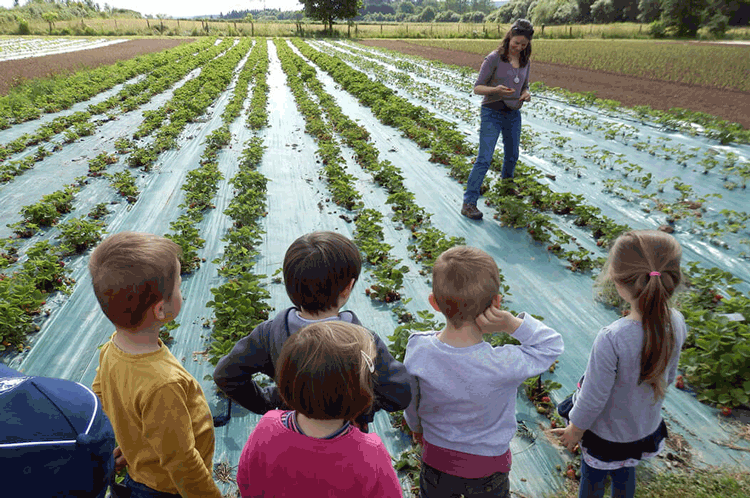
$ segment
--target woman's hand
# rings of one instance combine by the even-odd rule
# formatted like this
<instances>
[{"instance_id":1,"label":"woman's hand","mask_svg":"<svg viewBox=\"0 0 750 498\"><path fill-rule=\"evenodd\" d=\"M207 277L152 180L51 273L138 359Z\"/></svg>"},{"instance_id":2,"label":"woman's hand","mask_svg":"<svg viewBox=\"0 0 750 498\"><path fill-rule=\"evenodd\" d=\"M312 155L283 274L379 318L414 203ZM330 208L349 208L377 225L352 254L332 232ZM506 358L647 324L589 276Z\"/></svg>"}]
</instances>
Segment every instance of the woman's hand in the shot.
<instances>
[{"instance_id":1,"label":"woman's hand","mask_svg":"<svg viewBox=\"0 0 750 498\"><path fill-rule=\"evenodd\" d=\"M527 102L531 100L531 95L529 91L528 90L524 90L519 99L522 102Z\"/></svg>"},{"instance_id":2,"label":"woman's hand","mask_svg":"<svg viewBox=\"0 0 750 498\"><path fill-rule=\"evenodd\" d=\"M553 429L550 431L552 434L560 437L560 442L573 454L585 431L577 427L571 423L564 429Z\"/></svg>"},{"instance_id":3,"label":"woman's hand","mask_svg":"<svg viewBox=\"0 0 750 498\"><path fill-rule=\"evenodd\" d=\"M496 87L494 87L494 93L503 96L508 96L512 95L515 91L514 89L507 87L503 85L499 85Z\"/></svg>"}]
</instances>

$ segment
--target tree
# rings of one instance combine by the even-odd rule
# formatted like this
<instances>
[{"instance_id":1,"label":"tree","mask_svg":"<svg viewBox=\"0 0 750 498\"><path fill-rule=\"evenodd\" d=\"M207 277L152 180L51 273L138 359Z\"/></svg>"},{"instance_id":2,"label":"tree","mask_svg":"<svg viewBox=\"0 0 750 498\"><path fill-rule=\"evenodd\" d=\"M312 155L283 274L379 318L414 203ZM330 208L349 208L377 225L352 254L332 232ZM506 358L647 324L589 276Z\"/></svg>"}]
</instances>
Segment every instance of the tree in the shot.
<instances>
[{"instance_id":1,"label":"tree","mask_svg":"<svg viewBox=\"0 0 750 498\"><path fill-rule=\"evenodd\" d=\"M662 15L661 19L667 27L673 28L677 37L695 37L701 24L701 16L707 5L706 0L663 0L662 5Z\"/></svg>"},{"instance_id":2,"label":"tree","mask_svg":"<svg viewBox=\"0 0 750 498\"><path fill-rule=\"evenodd\" d=\"M638 17L639 22L650 23L660 18L661 10L661 0L639 0L638 8L639 12Z\"/></svg>"},{"instance_id":3,"label":"tree","mask_svg":"<svg viewBox=\"0 0 750 498\"><path fill-rule=\"evenodd\" d=\"M55 12L47 11L42 14L42 18L49 24L49 33L52 34L52 31L54 23L58 20L58 14Z\"/></svg>"},{"instance_id":4,"label":"tree","mask_svg":"<svg viewBox=\"0 0 750 498\"><path fill-rule=\"evenodd\" d=\"M305 7L305 12L308 17L320 20L329 27L330 34L333 34L333 23L334 19L350 19L356 17L362 4L361 0L300 0Z\"/></svg>"},{"instance_id":5,"label":"tree","mask_svg":"<svg viewBox=\"0 0 750 498\"><path fill-rule=\"evenodd\" d=\"M418 17L418 22L432 22L436 16L436 12L433 6L425 6L422 10Z\"/></svg>"},{"instance_id":6,"label":"tree","mask_svg":"<svg viewBox=\"0 0 750 498\"><path fill-rule=\"evenodd\" d=\"M407 0L403 0L399 5L397 9L398 12L406 14L414 14L415 12L415 8L414 4Z\"/></svg>"}]
</instances>

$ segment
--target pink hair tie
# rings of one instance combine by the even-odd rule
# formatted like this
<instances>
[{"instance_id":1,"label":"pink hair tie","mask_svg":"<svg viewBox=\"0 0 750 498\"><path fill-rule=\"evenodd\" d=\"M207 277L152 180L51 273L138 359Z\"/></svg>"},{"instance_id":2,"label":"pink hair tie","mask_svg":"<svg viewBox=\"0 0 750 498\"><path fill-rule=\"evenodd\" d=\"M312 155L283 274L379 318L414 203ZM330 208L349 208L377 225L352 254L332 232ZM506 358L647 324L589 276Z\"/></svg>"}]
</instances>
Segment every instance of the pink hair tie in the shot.
<instances>
[{"instance_id":1,"label":"pink hair tie","mask_svg":"<svg viewBox=\"0 0 750 498\"><path fill-rule=\"evenodd\" d=\"M661 273L657 271L654 271L649 273L649 276L661 276Z\"/></svg>"}]
</instances>

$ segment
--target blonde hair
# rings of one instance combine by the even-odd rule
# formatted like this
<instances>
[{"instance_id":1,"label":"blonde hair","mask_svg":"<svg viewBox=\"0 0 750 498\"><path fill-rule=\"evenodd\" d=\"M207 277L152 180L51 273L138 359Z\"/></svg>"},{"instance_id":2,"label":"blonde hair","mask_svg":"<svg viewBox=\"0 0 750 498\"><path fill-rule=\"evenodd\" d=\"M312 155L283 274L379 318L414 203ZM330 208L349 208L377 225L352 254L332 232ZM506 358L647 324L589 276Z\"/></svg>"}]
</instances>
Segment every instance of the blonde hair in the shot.
<instances>
[{"instance_id":1,"label":"blonde hair","mask_svg":"<svg viewBox=\"0 0 750 498\"><path fill-rule=\"evenodd\" d=\"M93 252L89 262L89 268L96 297L107 318L116 326L131 330L137 329L146 317L147 310L157 302L171 298L179 272L178 258L181 253L180 247L172 241L163 237L151 234L134 232L120 232L105 239Z\"/></svg>"},{"instance_id":2,"label":"blonde hair","mask_svg":"<svg viewBox=\"0 0 750 498\"><path fill-rule=\"evenodd\" d=\"M313 419L322 420L343 419L351 421L370 408L374 399L373 374L370 369L377 361L377 350L371 332L360 326L341 321L324 321L308 325L290 336L282 347L277 364L276 382L281 396L287 406Z\"/></svg>"},{"instance_id":3,"label":"blonde hair","mask_svg":"<svg viewBox=\"0 0 750 498\"><path fill-rule=\"evenodd\" d=\"M490 306L494 297L499 294L500 279L497 264L487 253L477 248L466 246L457 246L447 250L440 255L433 266L433 295L440 310L452 326L458 327L463 323L472 321Z\"/></svg>"},{"instance_id":4,"label":"blonde hair","mask_svg":"<svg viewBox=\"0 0 750 498\"><path fill-rule=\"evenodd\" d=\"M665 232L650 230L628 232L618 237L610 251L608 259L602 272L603 279L610 279L624 288L634 300L642 319L644 338L641 354L640 382L646 382L653 387L655 398L659 399L664 397L667 388L664 374L676 346L669 305L669 300L682 280L680 265L682 250L676 239Z\"/></svg>"}]
</instances>

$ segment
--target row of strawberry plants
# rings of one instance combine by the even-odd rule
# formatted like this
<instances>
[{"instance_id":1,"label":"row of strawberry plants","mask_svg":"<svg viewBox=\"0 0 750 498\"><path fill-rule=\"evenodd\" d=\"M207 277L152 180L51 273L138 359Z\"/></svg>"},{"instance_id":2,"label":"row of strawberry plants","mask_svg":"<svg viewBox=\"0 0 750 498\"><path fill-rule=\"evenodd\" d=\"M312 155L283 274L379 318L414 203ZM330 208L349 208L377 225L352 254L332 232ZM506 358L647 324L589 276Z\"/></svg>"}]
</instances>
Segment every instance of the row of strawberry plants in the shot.
<instances>
[{"instance_id":1,"label":"row of strawberry plants","mask_svg":"<svg viewBox=\"0 0 750 498\"><path fill-rule=\"evenodd\" d=\"M208 136L205 141L206 147L202 155L199 168L190 171L182 188L186 193L185 199L180 207L188 209L178 219L169 225L174 233L165 235L176 242L182 249L181 259L182 272L188 274L198 269L201 261L197 251L205 245L205 240L200 238L197 226L203 219L206 209L214 209L213 199L218 189L218 182L224 178L218 167L218 153L232 141L229 125L240 113L244 102L247 96L249 79L254 75L256 58L247 53L247 58L236 78L233 95L222 114L223 125ZM246 53L252 40L246 40L237 46Z\"/></svg>"},{"instance_id":2,"label":"row of strawberry plants","mask_svg":"<svg viewBox=\"0 0 750 498\"><path fill-rule=\"evenodd\" d=\"M71 255L79 254L100 240L104 233L104 224L97 219L106 211L106 206L100 204L86 217L69 220L63 223L57 224L57 219L63 214L71 211L73 197L79 186L74 184L46 197L45 203L51 206L49 213L41 215L40 223L56 224L60 232L57 245L46 239L34 244L24 253L24 261L10 274L0 272L0 352L14 346L20 353L24 348L27 334L40 330L40 325L49 311L43 309L49 296L56 291L66 292L74 282L69 276L69 272L65 266L64 258ZM0 244L0 268L13 265L19 261L17 250L10 239L1 239ZM27 206L29 216L39 206Z\"/></svg>"},{"instance_id":3,"label":"row of strawberry plants","mask_svg":"<svg viewBox=\"0 0 750 498\"><path fill-rule=\"evenodd\" d=\"M727 377L721 385L716 383L721 380L704 374L707 369L714 371L729 360L719 354L720 348L707 346L716 340L704 338L703 347L694 348L688 343L687 348L694 349L701 360L692 360L692 355L686 355L694 364L703 364L703 370L694 367L687 379L695 379L697 385L704 385L701 399L712 403L723 404L743 402L747 389L744 379L736 377ZM619 233L629 228L604 217L598 217L599 210L576 202L576 198L569 194L558 194L537 189L538 182L529 178L527 185L520 181L519 190L525 190L531 201L547 206L546 209L555 209L562 214L569 210L575 217L575 223L582 226L589 225L600 240L611 240ZM743 338L747 328L745 322L728 322L718 314L706 318L710 323L695 323L702 337L712 329L727 333L726 347L733 351L731 360L733 367L731 371L735 371L740 362L746 370L748 366L741 362L744 355L734 343L739 342L744 343ZM348 80L333 74L335 80L346 89L353 88L352 92L367 103L371 99L376 99L378 88L369 88L365 78ZM703 315L706 310L701 304L689 304L690 299L683 299L680 309L685 313ZM737 300L735 306L743 309L743 316L748 317L750 313L746 306L747 298L733 290ZM578 256L570 257L572 265L589 262L586 249L582 249ZM514 195L505 193L502 184L498 182L495 188L498 201L510 197L516 199ZM305 54L315 61L317 52L306 50L300 42L299 47ZM685 295L690 296L696 295L700 290L696 283ZM520 206L514 201L513 208L520 212L529 210L527 206ZM687 273L689 281L699 279L697 271ZM340 65L333 61L325 61L335 70ZM501 212L501 215L509 216L511 207ZM550 250L557 251L554 239L550 245ZM385 178L399 178L392 171ZM713 272L721 270L715 269L706 269L701 271ZM538 176L541 172L529 169L528 173L533 172ZM683 368L688 368L688 364L683 362ZM316 62L325 58L318 56ZM318 64L325 69L326 64ZM521 179L528 174L520 174ZM558 199L561 195L567 198ZM740 389L745 394L740 395ZM704 386L717 386L712 388Z\"/></svg>"},{"instance_id":4,"label":"row of strawberry plants","mask_svg":"<svg viewBox=\"0 0 750 498\"><path fill-rule=\"evenodd\" d=\"M125 112L136 109L140 105L146 103L156 94L162 92L191 71L219 53L220 47L201 42L200 46L187 45L159 55L159 65L144 78L137 82L127 85L115 95L97 104L89 106L87 110L74 113L68 116L62 116L42 125L33 133L28 133L4 145L0 145L0 162L12 154L20 154L31 146L49 141L55 136L63 134L61 141L52 145L52 153L61 150L63 144L69 144L82 137L92 135L96 128L111 118L91 121L92 116L111 111L118 106ZM0 164L0 182L7 182L30 168L50 154L41 144L35 155L10 161L6 164ZM192 55L196 47L200 49L198 54Z\"/></svg>"},{"instance_id":5,"label":"row of strawberry plants","mask_svg":"<svg viewBox=\"0 0 750 498\"><path fill-rule=\"evenodd\" d=\"M404 274L409 270L407 266L400 264L400 260L390 257L388 253L392 247L383 242L382 216L375 210L362 210L361 195L354 186L354 177L345 171L342 152L334 136L335 125L331 122L338 117L343 116L337 106L328 101L327 96L317 81L314 69L293 53L285 41L277 41L276 45L279 58L298 107L306 122L306 131L316 138L318 145L318 152L333 202L355 213L355 241L367 262L374 266L372 272L377 282L366 290L370 298L389 303L400 300ZM313 97L318 99L317 103L313 101Z\"/></svg>"},{"instance_id":6,"label":"row of strawberry plants","mask_svg":"<svg viewBox=\"0 0 750 498\"><path fill-rule=\"evenodd\" d=\"M126 61L119 61L113 65L80 71L69 76L55 76L41 80L36 80L20 85L9 92L6 96L0 97L0 129L7 128L13 124L35 119L46 113L51 113L70 108L75 103L84 101L116 85L168 63L171 59L171 51L163 51L158 53L139 56Z\"/></svg>"},{"instance_id":7,"label":"row of strawberry plants","mask_svg":"<svg viewBox=\"0 0 750 498\"><path fill-rule=\"evenodd\" d=\"M228 280L212 290L213 298L206 304L214 309L214 319L209 350L209 360L214 366L221 357L229 353L237 341L248 334L260 323L268 319L271 308L266 301L271 295L262 285L263 276L252 272L258 252L255 247L262 239L263 231L258 220L266 215L266 190L267 178L256 170L264 155L263 139L256 136L245 142L239 165L239 171L230 181L234 188L235 195L224 213L234 221L223 240L226 244L223 260L213 261L221 266L218 274ZM266 78L268 66L267 42L263 40L255 44L251 56L255 69L251 102L256 103L266 102L268 89ZM254 129L260 129L267 119L266 105L253 108Z\"/></svg>"},{"instance_id":8,"label":"row of strawberry plants","mask_svg":"<svg viewBox=\"0 0 750 498\"><path fill-rule=\"evenodd\" d=\"M247 53L252 42L252 39L243 39L223 55L212 60L203 67L200 75L176 90L170 100L158 110L153 112L159 114L163 112L163 118L155 121L158 131L153 142L142 147L135 147L128 159L128 164L132 167L141 167L148 172L159 154L174 147L178 136L186 126L204 114L206 110L229 84L238 64ZM144 137L157 128L152 129L145 135L140 134L150 117L146 117L143 124L134 134L135 139ZM154 124L150 122L148 129ZM168 119L169 123L163 123Z\"/></svg>"}]
</instances>

